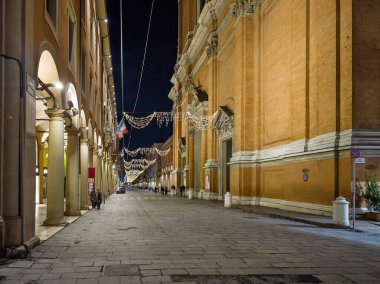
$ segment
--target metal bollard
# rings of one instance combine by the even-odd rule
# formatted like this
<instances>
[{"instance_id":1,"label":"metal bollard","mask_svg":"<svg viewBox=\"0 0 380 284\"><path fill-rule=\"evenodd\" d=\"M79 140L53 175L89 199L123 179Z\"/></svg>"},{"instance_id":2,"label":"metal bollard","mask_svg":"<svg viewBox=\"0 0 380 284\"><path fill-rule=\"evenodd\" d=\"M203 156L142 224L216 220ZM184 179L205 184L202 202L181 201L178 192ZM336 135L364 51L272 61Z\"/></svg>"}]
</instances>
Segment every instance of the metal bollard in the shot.
<instances>
[{"instance_id":1,"label":"metal bollard","mask_svg":"<svg viewBox=\"0 0 380 284\"><path fill-rule=\"evenodd\" d=\"M346 201L344 197L340 196L339 197L338 196L334 202L333 200L333 224L335 224L343 226L349 226L349 202Z\"/></svg>"}]
</instances>

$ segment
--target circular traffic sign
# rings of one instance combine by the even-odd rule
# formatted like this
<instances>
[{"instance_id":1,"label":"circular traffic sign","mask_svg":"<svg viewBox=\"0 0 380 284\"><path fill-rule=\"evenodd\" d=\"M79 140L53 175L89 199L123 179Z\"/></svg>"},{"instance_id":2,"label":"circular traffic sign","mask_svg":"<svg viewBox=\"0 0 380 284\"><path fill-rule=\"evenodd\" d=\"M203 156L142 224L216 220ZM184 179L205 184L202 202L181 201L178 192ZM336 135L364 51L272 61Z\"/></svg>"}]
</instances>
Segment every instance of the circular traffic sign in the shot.
<instances>
[{"instance_id":1,"label":"circular traffic sign","mask_svg":"<svg viewBox=\"0 0 380 284\"><path fill-rule=\"evenodd\" d=\"M351 157L354 159L356 159L360 157L360 151L357 149L352 149L351 152Z\"/></svg>"}]
</instances>

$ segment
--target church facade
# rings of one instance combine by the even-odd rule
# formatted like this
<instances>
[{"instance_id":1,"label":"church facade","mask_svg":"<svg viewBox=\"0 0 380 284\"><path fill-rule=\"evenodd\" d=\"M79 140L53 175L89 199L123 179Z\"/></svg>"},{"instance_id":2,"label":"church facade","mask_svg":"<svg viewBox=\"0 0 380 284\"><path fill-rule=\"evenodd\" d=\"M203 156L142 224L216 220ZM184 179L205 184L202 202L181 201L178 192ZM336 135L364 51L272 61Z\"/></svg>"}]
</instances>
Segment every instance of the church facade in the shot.
<instances>
[{"instance_id":1,"label":"church facade","mask_svg":"<svg viewBox=\"0 0 380 284\"><path fill-rule=\"evenodd\" d=\"M380 5L379 1L335 0L312 1L308 0L215 0L203 1L179 0L178 58L171 81L173 85L168 97L173 101L174 122L173 127L173 164L172 179L177 187L183 185L197 197L207 199L223 199L226 192L231 192L233 204L269 206L291 210L330 215L333 200L340 195L351 201L353 161L350 154L352 149L358 149L367 162L356 166L358 182L363 182L366 175L379 175L380 158L380 52L377 44L380 36L374 28L380 25Z\"/></svg>"}]
</instances>

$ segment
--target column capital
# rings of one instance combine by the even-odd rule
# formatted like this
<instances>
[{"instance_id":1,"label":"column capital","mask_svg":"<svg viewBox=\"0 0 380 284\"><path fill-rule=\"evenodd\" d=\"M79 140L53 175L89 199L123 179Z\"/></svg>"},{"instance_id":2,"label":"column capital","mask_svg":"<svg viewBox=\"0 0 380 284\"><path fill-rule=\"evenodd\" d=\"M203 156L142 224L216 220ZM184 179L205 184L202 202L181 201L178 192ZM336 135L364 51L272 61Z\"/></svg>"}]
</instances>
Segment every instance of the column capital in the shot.
<instances>
[{"instance_id":1,"label":"column capital","mask_svg":"<svg viewBox=\"0 0 380 284\"><path fill-rule=\"evenodd\" d=\"M88 146L89 150L92 150L90 151L94 150L94 145L91 140L88 140Z\"/></svg>"},{"instance_id":2,"label":"column capital","mask_svg":"<svg viewBox=\"0 0 380 284\"><path fill-rule=\"evenodd\" d=\"M86 138L81 138L80 141L81 144L87 144L89 147L89 140Z\"/></svg>"},{"instance_id":3,"label":"column capital","mask_svg":"<svg viewBox=\"0 0 380 284\"><path fill-rule=\"evenodd\" d=\"M65 111L61 109L53 108L55 109L49 109L45 110L45 112L48 116L50 120L63 120L64 114Z\"/></svg>"},{"instance_id":4,"label":"column capital","mask_svg":"<svg viewBox=\"0 0 380 284\"><path fill-rule=\"evenodd\" d=\"M77 135L77 137L80 132L80 129L79 129L72 127L65 127L65 131L66 131L68 135L73 136Z\"/></svg>"}]
</instances>

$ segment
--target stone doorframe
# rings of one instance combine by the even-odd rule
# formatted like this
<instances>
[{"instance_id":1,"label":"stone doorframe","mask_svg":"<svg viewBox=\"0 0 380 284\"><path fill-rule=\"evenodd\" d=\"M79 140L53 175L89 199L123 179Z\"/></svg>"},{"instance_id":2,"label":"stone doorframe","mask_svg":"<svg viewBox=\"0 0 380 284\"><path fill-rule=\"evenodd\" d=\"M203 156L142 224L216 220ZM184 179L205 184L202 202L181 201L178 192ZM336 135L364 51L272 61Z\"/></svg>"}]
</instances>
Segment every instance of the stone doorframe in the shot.
<instances>
[{"instance_id":1,"label":"stone doorframe","mask_svg":"<svg viewBox=\"0 0 380 284\"><path fill-rule=\"evenodd\" d=\"M213 122L213 129L215 129L218 139L219 152L218 155L218 173L219 171L218 178L218 200L224 200L223 192L225 191L226 185L223 178L224 171L227 166L228 161L224 161L226 154L227 148L222 146L229 140L232 140L232 144L233 142L234 116L233 112L226 106L219 106L218 113Z\"/></svg>"}]
</instances>

